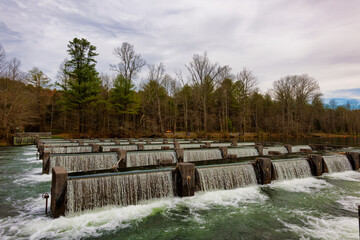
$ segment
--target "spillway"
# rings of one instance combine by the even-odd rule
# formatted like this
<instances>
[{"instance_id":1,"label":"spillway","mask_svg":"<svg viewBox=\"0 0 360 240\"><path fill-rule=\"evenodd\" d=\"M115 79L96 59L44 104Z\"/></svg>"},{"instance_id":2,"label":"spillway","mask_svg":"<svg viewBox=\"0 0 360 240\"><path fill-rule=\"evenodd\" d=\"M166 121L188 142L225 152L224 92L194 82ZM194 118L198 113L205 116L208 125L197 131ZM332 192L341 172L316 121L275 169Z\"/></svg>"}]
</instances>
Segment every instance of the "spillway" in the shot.
<instances>
[{"instance_id":1,"label":"spillway","mask_svg":"<svg viewBox=\"0 0 360 240\"><path fill-rule=\"evenodd\" d=\"M45 150L50 152L51 153L79 153L88 152L92 152L92 147L90 146L70 146L68 147L56 147L46 148Z\"/></svg>"},{"instance_id":2,"label":"spillway","mask_svg":"<svg viewBox=\"0 0 360 240\"><path fill-rule=\"evenodd\" d=\"M285 148L287 147L281 146L277 147L267 147L263 149L263 155L269 155L269 151L273 151L278 152L282 154L284 154L288 153L288 150Z\"/></svg>"},{"instance_id":3,"label":"spillway","mask_svg":"<svg viewBox=\"0 0 360 240\"><path fill-rule=\"evenodd\" d=\"M259 153L257 149L255 148L247 148L243 147L245 148L228 148L228 155L236 155L237 158L246 157L259 156Z\"/></svg>"},{"instance_id":4,"label":"spillway","mask_svg":"<svg viewBox=\"0 0 360 240\"><path fill-rule=\"evenodd\" d=\"M351 171L352 169L351 163L350 162L346 156L344 155L336 154L338 155L327 156L323 156L323 159L328 169L329 173L342 172L347 171Z\"/></svg>"},{"instance_id":5,"label":"spillway","mask_svg":"<svg viewBox=\"0 0 360 240\"><path fill-rule=\"evenodd\" d=\"M212 167L198 167L197 169L199 176L200 184L200 188L202 191L221 190L232 189L242 187L249 185L253 185L257 184L255 172L253 166L250 164L238 164L240 165L235 165Z\"/></svg>"},{"instance_id":6,"label":"spillway","mask_svg":"<svg viewBox=\"0 0 360 240\"><path fill-rule=\"evenodd\" d=\"M174 145L172 144L146 144L148 145L144 145L144 150L162 150L160 149L164 146L171 148L169 149L173 149L174 147Z\"/></svg>"},{"instance_id":7,"label":"spillway","mask_svg":"<svg viewBox=\"0 0 360 240\"><path fill-rule=\"evenodd\" d=\"M172 181L172 176L170 171L161 171L157 172L152 172L137 174L124 174L105 176L91 177L87 178L73 179L68 180L67 187L67 207L66 212L71 213L109 205L118 205L122 206L138 204L141 201L157 198L170 197L174 195Z\"/></svg>"},{"instance_id":8,"label":"spillway","mask_svg":"<svg viewBox=\"0 0 360 240\"><path fill-rule=\"evenodd\" d=\"M207 161L205 160L218 160L222 159L222 155L220 150L218 149L196 149L198 150L192 149L188 149L190 150L184 150L184 162Z\"/></svg>"},{"instance_id":9,"label":"spillway","mask_svg":"<svg viewBox=\"0 0 360 240\"><path fill-rule=\"evenodd\" d=\"M272 161L273 169L274 167L275 178L278 180L285 180L297 178L302 178L311 177L312 175L310 166L306 159L292 160L288 159L290 160L278 161Z\"/></svg>"},{"instance_id":10,"label":"spillway","mask_svg":"<svg viewBox=\"0 0 360 240\"><path fill-rule=\"evenodd\" d=\"M312 150L312 148L308 145L294 145L296 146L292 146L292 152L300 152L301 149Z\"/></svg>"},{"instance_id":11,"label":"spillway","mask_svg":"<svg viewBox=\"0 0 360 240\"><path fill-rule=\"evenodd\" d=\"M133 144L131 145L106 145L102 146L102 150L103 152L107 152L111 150L109 149L115 149L113 148L124 150L130 150L128 151L134 150L138 150L138 146Z\"/></svg>"},{"instance_id":12,"label":"spillway","mask_svg":"<svg viewBox=\"0 0 360 240\"><path fill-rule=\"evenodd\" d=\"M171 150L164 150L160 151L145 151L129 152L127 153L127 157L126 166L129 167L137 167L141 166L158 165L158 160L167 159L165 160L171 159L173 163L176 163L176 159L177 159L175 151Z\"/></svg>"},{"instance_id":13,"label":"spillway","mask_svg":"<svg viewBox=\"0 0 360 240\"><path fill-rule=\"evenodd\" d=\"M107 153L99 153L77 154L56 154L50 155L50 172L53 167L58 166L64 167L68 172L76 172L96 170L103 169L109 169L113 167L118 161L117 157L117 153L113 152L109 152Z\"/></svg>"}]
</instances>

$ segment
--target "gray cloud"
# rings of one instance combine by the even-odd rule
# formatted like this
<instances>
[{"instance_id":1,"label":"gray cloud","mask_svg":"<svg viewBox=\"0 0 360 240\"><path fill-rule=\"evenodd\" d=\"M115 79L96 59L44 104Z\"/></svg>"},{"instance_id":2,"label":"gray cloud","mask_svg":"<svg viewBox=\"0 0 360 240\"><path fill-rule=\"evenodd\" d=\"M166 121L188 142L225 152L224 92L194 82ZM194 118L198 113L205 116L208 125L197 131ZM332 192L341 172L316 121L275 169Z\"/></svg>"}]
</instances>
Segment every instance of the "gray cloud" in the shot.
<instances>
[{"instance_id":1,"label":"gray cloud","mask_svg":"<svg viewBox=\"0 0 360 240\"><path fill-rule=\"evenodd\" d=\"M230 65L235 73L239 71L245 66L252 70L260 82L259 86L264 92L272 86L272 82L286 75L307 73L317 79L323 92L329 96L339 88L360 88L360 72L359 68L360 54L358 49L360 21L360 2L356 0L341 1L333 0L324 0L314 1L310 0L294 1L278 0L264 1L242 0L195 1L189 0L175 1L155 0L143 1L139 0L131 1L108 0L104 1L79 1L61 0L35 1L8 0L0 3L0 40L10 57L14 56L22 60L25 71L35 65L39 67L54 79L60 64L66 56L66 44L75 37L84 37L97 47L99 55L97 68L101 72L109 73L109 64L117 61L112 52L114 47L119 46L125 41L134 44L136 51L142 54L149 63L163 62L171 75L177 68L186 75L185 65L190 61L193 54L207 51L210 59L224 65ZM145 69L141 76L147 75Z\"/></svg>"}]
</instances>

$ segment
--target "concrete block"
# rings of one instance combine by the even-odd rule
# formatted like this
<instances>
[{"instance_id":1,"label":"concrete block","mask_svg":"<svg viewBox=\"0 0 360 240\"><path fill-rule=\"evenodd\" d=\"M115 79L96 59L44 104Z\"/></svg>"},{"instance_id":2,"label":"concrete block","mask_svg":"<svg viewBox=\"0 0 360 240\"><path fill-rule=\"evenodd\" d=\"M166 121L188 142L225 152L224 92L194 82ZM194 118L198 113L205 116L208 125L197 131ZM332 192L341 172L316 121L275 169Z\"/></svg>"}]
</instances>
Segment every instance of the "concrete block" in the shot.
<instances>
[{"instance_id":1,"label":"concrete block","mask_svg":"<svg viewBox=\"0 0 360 240\"><path fill-rule=\"evenodd\" d=\"M271 183L272 175L272 163L270 158L256 158L255 161L256 166L258 171L255 171L255 172L260 175L257 177L260 182L258 183L261 184L267 184Z\"/></svg>"},{"instance_id":2,"label":"concrete block","mask_svg":"<svg viewBox=\"0 0 360 240\"><path fill-rule=\"evenodd\" d=\"M195 164L191 163L177 163L176 170L176 191L178 196L182 197L193 196L195 192L195 185L196 181L195 172Z\"/></svg>"},{"instance_id":3,"label":"concrete block","mask_svg":"<svg viewBox=\"0 0 360 240\"><path fill-rule=\"evenodd\" d=\"M52 213L53 218L57 218L65 215L66 207L66 198L67 186L68 174L66 170L62 167L54 167L52 170L51 194L51 202L50 206Z\"/></svg>"},{"instance_id":4,"label":"concrete block","mask_svg":"<svg viewBox=\"0 0 360 240\"><path fill-rule=\"evenodd\" d=\"M312 171L313 176L321 176L325 170L326 173L327 167L326 165L324 170L324 167L323 160L321 155L317 154L309 154L308 157L307 161L309 162L310 167Z\"/></svg>"}]
</instances>

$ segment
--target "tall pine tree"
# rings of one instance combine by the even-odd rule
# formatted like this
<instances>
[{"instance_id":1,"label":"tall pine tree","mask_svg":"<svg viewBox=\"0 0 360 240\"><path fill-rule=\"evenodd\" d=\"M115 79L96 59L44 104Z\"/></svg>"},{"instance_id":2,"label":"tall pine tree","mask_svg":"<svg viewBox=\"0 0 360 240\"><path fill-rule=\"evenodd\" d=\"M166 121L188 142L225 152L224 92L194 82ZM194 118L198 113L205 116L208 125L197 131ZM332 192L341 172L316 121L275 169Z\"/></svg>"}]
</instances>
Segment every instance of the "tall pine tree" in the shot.
<instances>
[{"instance_id":1,"label":"tall pine tree","mask_svg":"<svg viewBox=\"0 0 360 240\"><path fill-rule=\"evenodd\" d=\"M78 114L78 127L80 132L85 132L84 113L88 105L98 100L101 89L101 81L99 77L99 73L95 70L96 60L93 58L98 55L96 52L96 47L90 44L90 42L83 38L81 39L75 38L69 42L67 51L70 56L70 60L65 63L64 73L68 76L66 84L59 85L63 88L63 93L64 91L62 102L65 105L66 109L76 110Z\"/></svg>"}]
</instances>

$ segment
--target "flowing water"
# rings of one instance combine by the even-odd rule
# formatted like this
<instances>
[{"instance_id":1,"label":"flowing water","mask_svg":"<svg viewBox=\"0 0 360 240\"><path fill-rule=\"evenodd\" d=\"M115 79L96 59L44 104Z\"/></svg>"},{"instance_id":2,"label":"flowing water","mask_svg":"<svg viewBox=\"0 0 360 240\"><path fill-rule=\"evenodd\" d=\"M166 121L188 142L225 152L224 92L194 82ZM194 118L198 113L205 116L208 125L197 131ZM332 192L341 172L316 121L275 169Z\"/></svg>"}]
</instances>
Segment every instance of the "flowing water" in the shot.
<instances>
[{"instance_id":1,"label":"flowing water","mask_svg":"<svg viewBox=\"0 0 360 240\"><path fill-rule=\"evenodd\" d=\"M50 192L51 175L41 175L42 162L36 158L36 148L33 146L0 148L0 239L7 239L192 239L359 239L357 212L357 206L360 202L360 173L352 171L341 172L329 174L316 178L312 177L282 181L276 181L271 184L263 186L255 185L229 190L216 190L208 192L196 192L195 196L187 198L169 197L141 201L139 205L119 206L109 206L81 212L76 212L54 220L44 214L45 200L41 198L42 193Z\"/></svg>"},{"instance_id":2,"label":"flowing water","mask_svg":"<svg viewBox=\"0 0 360 240\"><path fill-rule=\"evenodd\" d=\"M246 157L259 156L259 153L257 149L255 148L247 148L243 147L245 148L228 148L228 155L236 155L238 159L239 158L242 157Z\"/></svg>"},{"instance_id":3,"label":"flowing water","mask_svg":"<svg viewBox=\"0 0 360 240\"><path fill-rule=\"evenodd\" d=\"M347 171L351 171L352 169L351 163L350 163L348 159L345 155L335 154L337 155L329 156L323 156L323 158L327 167L329 171L329 173L342 172Z\"/></svg>"},{"instance_id":4,"label":"flowing water","mask_svg":"<svg viewBox=\"0 0 360 240\"><path fill-rule=\"evenodd\" d=\"M175 151L171 150L164 150L160 151L145 151L129 152L127 153L127 157L126 166L129 167L135 167L144 166L157 165L159 160L167 159L171 159L173 163L175 163L177 158L176 159L176 155Z\"/></svg>"},{"instance_id":5,"label":"flowing water","mask_svg":"<svg viewBox=\"0 0 360 240\"><path fill-rule=\"evenodd\" d=\"M273 151L278 152L282 154L284 154L288 153L288 151L284 146L280 146L278 147L267 147L263 149L263 155L269 155L269 151Z\"/></svg>"},{"instance_id":6,"label":"flowing water","mask_svg":"<svg viewBox=\"0 0 360 240\"><path fill-rule=\"evenodd\" d=\"M51 153L77 153L88 152L92 152L92 147L90 146L70 146L68 147L56 147L46 148L46 151L49 151Z\"/></svg>"},{"instance_id":7,"label":"flowing water","mask_svg":"<svg viewBox=\"0 0 360 240\"><path fill-rule=\"evenodd\" d=\"M107 152L111 150L109 149L114 149L114 148L122 150L127 150L131 151L132 150L136 150L134 151L138 150L138 146L136 145L104 145L106 146L102 146L102 150L103 152Z\"/></svg>"},{"instance_id":8,"label":"flowing water","mask_svg":"<svg viewBox=\"0 0 360 240\"><path fill-rule=\"evenodd\" d=\"M250 164L241 164L239 165L232 165L216 167L206 167L198 168L198 172L200 180L200 186L202 191L220 190L224 190L237 188L242 187L249 185L255 185L257 182L255 172L253 166Z\"/></svg>"},{"instance_id":9,"label":"flowing water","mask_svg":"<svg viewBox=\"0 0 360 240\"><path fill-rule=\"evenodd\" d=\"M277 161L272 161L272 163L276 177L277 180L285 180L297 178L304 178L311 177L312 175L310 166L308 162L304 159L301 159L297 160Z\"/></svg>"},{"instance_id":10,"label":"flowing water","mask_svg":"<svg viewBox=\"0 0 360 240\"><path fill-rule=\"evenodd\" d=\"M192 149L188 150L184 150L184 162L194 162L198 161L215 160L222 159L222 155L220 150L218 149L201 149L195 150Z\"/></svg>"},{"instance_id":11,"label":"flowing water","mask_svg":"<svg viewBox=\"0 0 360 240\"><path fill-rule=\"evenodd\" d=\"M296 146L292 146L292 152L299 152L302 150L300 149L312 150L312 148L308 145L294 145Z\"/></svg>"},{"instance_id":12,"label":"flowing water","mask_svg":"<svg viewBox=\"0 0 360 240\"><path fill-rule=\"evenodd\" d=\"M98 153L76 154L56 154L50 155L50 169L56 166L60 166L65 168L69 172L89 171L93 170L106 169L111 169L114 165L115 167L118 160L116 152L110 152L106 153Z\"/></svg>"}]
</instances>

